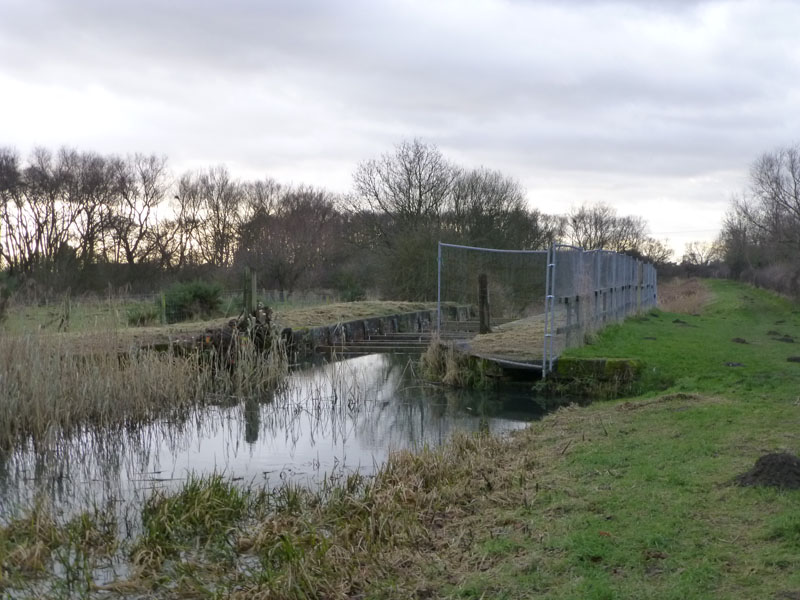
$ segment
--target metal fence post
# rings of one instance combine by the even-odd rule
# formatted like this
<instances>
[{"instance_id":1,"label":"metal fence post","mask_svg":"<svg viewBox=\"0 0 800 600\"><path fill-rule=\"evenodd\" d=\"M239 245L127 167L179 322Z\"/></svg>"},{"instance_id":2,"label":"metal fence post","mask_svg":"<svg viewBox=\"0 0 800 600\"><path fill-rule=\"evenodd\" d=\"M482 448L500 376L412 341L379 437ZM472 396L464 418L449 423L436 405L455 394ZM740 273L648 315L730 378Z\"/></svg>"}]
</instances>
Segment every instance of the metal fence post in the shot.
<instances>
[{"instance_id":1,"label":"metal fence post","mask_svg":"<svg viewBox=\"0 0 800 600\"><path fill-rule=\"evenodd\" d=\"M437 334L441 335L441 285L442 263L442 244L440 241L438 244L437 273Z\"/></svg>"},{"instance_id":2,"label":"metal fence post","mask_svg":"<svg viewBox=\"0 0 800 600\"><path fill-rule=\"evenodd\" d=\"M555 322L554 312L555 298L555 244L553 243L548 249L546 267L545 298L544 332L542 364L542 378L545 378L548 371L552 371L552 338L554 334Z\"/></svg>"},{"instance_id":3,"label":"metal fence post","mask_svg":"<svg viewBox=\"0 0 800 600\"><path fill-rule=\"evenodd\" d=\"M550 274L551 252L551 248L548 248L545 266L546 275L545 280L545 298L544 309L545 307L544 317L542 367L542 379L546 378L547 364L548 325L549 313L550 291Z\"/></svg>"}]
</instances>

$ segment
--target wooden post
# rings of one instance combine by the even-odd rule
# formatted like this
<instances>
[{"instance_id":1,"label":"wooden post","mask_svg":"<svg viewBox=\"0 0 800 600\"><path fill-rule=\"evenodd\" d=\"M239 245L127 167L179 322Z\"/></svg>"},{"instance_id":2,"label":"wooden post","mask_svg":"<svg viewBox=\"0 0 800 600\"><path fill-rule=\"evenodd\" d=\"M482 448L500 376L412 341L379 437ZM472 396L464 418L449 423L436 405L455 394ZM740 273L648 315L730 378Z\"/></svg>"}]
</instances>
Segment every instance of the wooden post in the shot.
<instances>
[{"instance_id":1,"label":"wooden post","mask_svg":"<svg viewBox=\"0 0 800 600\"><path fill-rule=\"evenodd\" d=\"M491 333L490 320L489 294L488 292L488 276L484 273L479 275L478 281L479 325L479 334Z\"/></svg>"},{"instance_id":2,"label":"wooden post","mask_svg":"<svg viewBox=\"0 0 800 600\"><path fill-rule=\"evenodd\" d=\"M249 314L253 314L257 307L257 276L256 271L253 270L251 273L250 284L250 298L251 310Z\"/></svg>"},{"instance_id":3,"label":"wooden post","mask_svg":"<svg viewBox=\"0 0 800 600\"><path fill-rule=\"evenodd\" d=\"M160 298L160 316L161 324L167 324L166 303L165 293L161 291Z\"/></svg>"},{"instance_id":4,"label":"wooden post","mask_svg":"<svg viewBox=\"0 0 800 600\"><path fill-rule=\"evenodd\" d=\"M566 309L565 342L566 347L570 347L572 336L572 309L569 297L565 297L564 301Z\"/></svg>"},{"instance_id":5,"label":"wooden post","mask_svg":"<svg viewBox=\"0 0 800 600\"><path fill-rule=\"evenodd\" d=\"M255 309L256 305L257 279L255 271L251 271L250 267L245 267L243 281L243 305L245 314L251 315Z\"/></svg>"}]
</instances>

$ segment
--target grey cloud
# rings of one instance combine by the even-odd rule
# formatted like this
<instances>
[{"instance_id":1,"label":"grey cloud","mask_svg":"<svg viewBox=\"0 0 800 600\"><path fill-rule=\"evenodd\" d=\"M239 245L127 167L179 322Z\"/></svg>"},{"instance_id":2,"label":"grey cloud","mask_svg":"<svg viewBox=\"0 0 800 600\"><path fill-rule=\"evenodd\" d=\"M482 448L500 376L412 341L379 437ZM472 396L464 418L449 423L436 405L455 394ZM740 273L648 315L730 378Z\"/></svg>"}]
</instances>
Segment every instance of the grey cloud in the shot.
<instances>
[{"instance_id":1,"label":"grey cloud","mask_svg":"<svg viewBox=\"0 0 800 600\"><path fill-rule=\"evenodd\" d=\"M165 152L177 162L231 162L250 170L314 171L309 177L347 179L340 173L405 137L420 135L461 156L520 174L533 167L561 174L577 170L637 177L694 177L710 172L743 169L757 153L789 140L800 124L794 108L800 94L800 53L794 36L800 9L791 2L612 2L600 1L562 2L479 0L472 2L372 1L250 2L111 2L96 0L7 2L0 8L0 74L20 82L49 85L73 92L99 85L120 102L121 112L132 102L144 108L129 117L137 123L132 132L112 143ZM87 138L113 144L84 122ZM66 123L66 137L80 125ZM17 144L41 141L19 139Z\"/></svg>"}]
</instances>

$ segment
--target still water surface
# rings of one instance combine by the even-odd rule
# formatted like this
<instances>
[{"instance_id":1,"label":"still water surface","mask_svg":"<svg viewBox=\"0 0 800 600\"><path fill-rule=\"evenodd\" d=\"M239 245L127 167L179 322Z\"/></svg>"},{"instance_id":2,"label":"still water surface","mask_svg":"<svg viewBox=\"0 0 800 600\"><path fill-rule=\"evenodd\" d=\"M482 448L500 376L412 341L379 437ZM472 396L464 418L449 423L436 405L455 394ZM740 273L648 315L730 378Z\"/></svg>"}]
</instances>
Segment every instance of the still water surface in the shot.
<instances>
[{"instance_id":1,"label":"still water surface","mask_svg":"<svg viewBox=\"0 0 800 600\"><path fill-rule=\"evenodd\" d=\"M448 389L423 382L415 374L416 361L406 356L377 354L301 368L292 373L279 389L260 399L245 401L218 397L211 405L200 408L179 422L161 421L145 427L112 432L90 432L55 445L55 450L45 453L22 447L0 457L0 520L6 519L38 497L45 499L68 512L112 500L134 503L146 497L153 489L173 489L190 476L217 473L248 483L273 485L287 480L314 487L327 475L355 472L370 475L384 462L391 451L441 445L457 431L475 432L482 429L499 435L525 426L527 422L542 416L526 389L480 392Z\"/></svg>"}]
</instances>

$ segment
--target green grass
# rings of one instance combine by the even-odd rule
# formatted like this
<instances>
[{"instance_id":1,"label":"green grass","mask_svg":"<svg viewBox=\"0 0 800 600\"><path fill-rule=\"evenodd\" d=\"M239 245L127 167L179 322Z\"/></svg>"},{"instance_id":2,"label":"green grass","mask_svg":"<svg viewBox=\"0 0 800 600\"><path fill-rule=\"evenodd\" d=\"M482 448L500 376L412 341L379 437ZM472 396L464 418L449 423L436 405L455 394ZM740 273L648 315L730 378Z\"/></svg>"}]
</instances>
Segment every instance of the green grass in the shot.
<instances>
[{"instance_id":1,"label":"green grass","mask_svg":"<svg viewBox=\"0 0 800 600\"><path fill-rule=\"evenodd\" d=\"M614 325L601 332L593 344L570 351L569 355L580 357L633 357L641 359L648 365L646 376L654 385L670 385L674 390L715 394L720 393L739 398L780 394L788 398L794 396L800 382L800 364L787 362L787 357L800 355L800 314L795 306L769 292L726 281L709 281L715 298L699 316L657 311L642 317L632 318L621 325ZM798 344L778 341L771 331L796 337ZM747 344L732 342L736 338L744 340ZM738 363L744 366L726 366L726 363Z\"/></svg>"},{"instance_id":2,"label":"green grass","mask_svg":"<svg viewBox=\"0 0 800 600\"><path fill-rule=\"evenodd\" d=\"M645 360L652 389L669 385L669 389L614 403L600 403L580 410L581 417L568 418L559 444L566 450L547 485L554 486L543 498L539 511L517 510L509 519L537 532L521 549L514 546L494 568L468 577L450 590L461 597L527 597L532 582L545 598L767 598L783 592L800 593L800 492L732 487L731 478L751 467L760 454L778 450L800 452L800 384L800 365L785 360L800 353L800 346L775 340L774 331L793 336L800 335L796 305L767 292L724 281L711 281L715 299L700 316L655 312L603 330L592 345L570 351L569 355L585 357L635 357ZM546 422L533 428L544 435L552 424ZM745 339L747 344L733 342L734 337Z\"/></svg>"},{"instance_id":3,"label":"green grass","mask_svg":"<svg viewBox=\"0 0 800 600\"><path fill-rule=\"evenodd\" d=\"M641 599L790 598L800 596L800 492L732 486L732 479L769 451L800 452L800 364L786 362L796 347L767 333L800 334L797 306L768 293L728 282L710 282L715 298L700 316L658 312L603 331L591 346L571 351L574 356L641 357L650 371L650 391L638 397L563 408L509 438L459 436L439 450L394 454L373 480L352 477L313 493L289 486L268 492L239 490L218 478L192 482L175 496L155 496L143 508L144 535L119 543L135 557L157 556L108 589L153 597L244 598L458 598ZM0 531L0 552L15 559L2 567L6 583L27 578L26 565L41 574L63 538L44 515ZM104 531L84 524L71 531Z\"/></svg>"}]
</instances>

